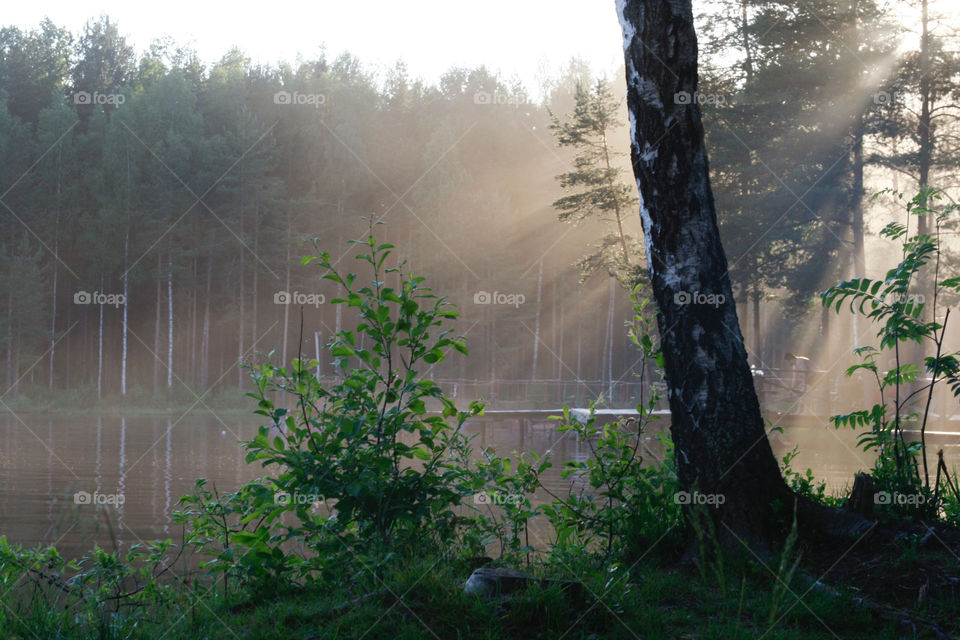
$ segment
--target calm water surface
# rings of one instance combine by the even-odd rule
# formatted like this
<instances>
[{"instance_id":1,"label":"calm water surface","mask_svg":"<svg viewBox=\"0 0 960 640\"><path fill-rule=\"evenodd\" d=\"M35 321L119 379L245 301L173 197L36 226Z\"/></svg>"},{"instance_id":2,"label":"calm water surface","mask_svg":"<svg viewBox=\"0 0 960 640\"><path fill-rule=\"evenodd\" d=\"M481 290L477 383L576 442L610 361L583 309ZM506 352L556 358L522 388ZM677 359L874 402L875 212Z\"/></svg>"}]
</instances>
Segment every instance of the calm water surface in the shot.
<instances>
[{"instance_id":1,"label":"calm water surface","mask_svg":"<svg viewBox=\"0 0 960 640\"><path fill-rule=\"evenodd\" d=\"M0 416L0 535L25 545L55 544L67 557L87 551L95 541L112 549L113 540L122 546L145 540L170 537L179 540L180 528L171 520L180 496L191 491L196 479L202 477L222 491L229 491L264 472L260 467L244 464L241 440L253 438L259 423L256 416L223 419L210 415L189 415L181 419L156 416L38 415ZM500 414L470 421L467 432L476 435L475 450L492 445L501 456L516 451L552 452L555 465L544 478L549 489L562 496L570 484L559 477L563 460L584 460L590 449L573 435L557 433L557 422L546 419L546 414ZM808 467L834 491L849 484L855 471L870 468L873 458L857 449L853 433L825 427L822 420L802 423L784 420L785 432L771 434L771 444L779 458L798 444L801 450L793 465L802 471ZM651 461L663 453L652 434L645 437L646 458ZM943 446L948 460L958 460L957 439L950 437L935 446ZM75 493L85 492L106 504L75 504ZM656 427L666 428L665 418Z\"/></svg>"}]
</instances>

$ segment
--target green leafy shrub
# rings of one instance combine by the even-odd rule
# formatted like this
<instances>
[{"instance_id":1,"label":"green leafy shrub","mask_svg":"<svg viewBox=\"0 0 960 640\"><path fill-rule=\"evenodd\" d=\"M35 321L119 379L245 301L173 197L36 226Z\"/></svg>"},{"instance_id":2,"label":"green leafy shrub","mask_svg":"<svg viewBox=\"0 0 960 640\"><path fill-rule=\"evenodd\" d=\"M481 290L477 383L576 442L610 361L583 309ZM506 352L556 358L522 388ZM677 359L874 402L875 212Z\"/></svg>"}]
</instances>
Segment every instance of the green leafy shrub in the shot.
<instances>
[{"instance_id":1,"label":"green leafy shrub","mask_svg":"<svg viewBox=\"0 0 960 640\"><path fill-rule=\"evenodd\" d=\"M292 513L298 525L289 527L281 539L298 539L331 559L346 548L356 551L416 553L425 545L451 542L461 521L455 509L474 489L468 469L469 442L462 430L465 420L482 412L482 404L476 401L460 412L437 384L425 377L423 370L443 360L449 352L468 353L464 343L443 325L459 315L445 299L434 295L421 278L401 273L405 263L384 267L393 245L377 243L371 230L357 258L370 269L370 279L360 284L357 275L339 273L327 252L304 258L303 264L318 264L324 271L323 277L338 284L344 295L331 301L357 311L357 329L339 331L328 343L340 381L325 388L311 372L318 363L297 358L289 368L266 363L253 371L259 414L270 420L248 444L247 460L277 470L269 480L272 488L294 498L267 508L271 522L284 512ZM273 398L276 391L296 401L292 411L276 404ZM309 506L319 500L328 513L316 514ZM397 287L388 286L386 279L400 279Z\"/></svg>"},{"instance_id":2,"label":"green leafy shrub","mask_svg":"<svg viewBox=\"0 0 960 640\"><path fill-rule=\"evenodd\" d=\"M544 508L555 530L558 545L598 546L608 555L618 552L637 557L682 521L681 505L674 499L678 488L672 442L661 432L656 435L664 449L664 457L650 464L641 449L645 432L657 418L655 411L660 399L657 380L653 380L652 372L662 367L662 354L653 332L654 317L647 313L648 300L639 300L639 286L631 295L634 315L628 326L628 337L640 354L637 373L643 389L647 384L652 391L648 397L641 397L637 408L638 417L600 425L596 413L597 403L591 403L589 414L584 420L572 420L569 409L565 408L559 431L571 433L587 445L590 454L585 460L565 461L563 476L575 480L567 497L555 497L554 502Z\"/></svg>"},{"instance_id":3,"label":"green leafy shrub","mask_svg":"<svg viewBox=\"0 0 960 640\"><path fill-rule=\"evenodd\" d=\"M813 473L812 469L808 468L803 472L793 469L793 461L799 453L799 446L794 446L792 450L786 453L780 462L781 472L787 484L794 493L828 506L840 507L847 498L826 494L826 482L817 480ZM783 432L783 427L774 427L773 431Z\"/></svg>"},{"instance_id":4,"label":"green leafy shrub","mask_svg":"<svg viewBox=\"0 0 960 640\"><path fill-rule=\"evenodd\" d=\"M584 461L565 461L562 477L572 482L566 496L556 495L541 480L541 474L552 466L548 455L541 458L533 454L518 455L514 470L510 460L485 452L485 460L479 464L479 483L492 496L508 496L511 500L489 500L501 504L499 511L489 504L482 507L478 516L478 530L488 533L497 540L507 555L529 554L533 549L529 542L529 520L542 514L553 528L555 553L575 553L600 550L607 557L619 552L629 557L639 557L673 528L679 532L682 515L680 504L674 499L678 488L671 441L661 433L656 434L664 450L664 458L649 464L641 450L645 430L656 419L655 410L660 398L656 384L650 384L654 391L637 406L638 417L601 425L596 411L599 401L592 402L586 419L575 417L566 406L563 415L552 418L560 422L559 431L575 436L588 447L590 454ZM634 316L627 333L641 354L638 375L642 383L650 383L651 370L662 364L662 357L653 337L652 319L645 313L648 302L639 300L637 290L630 296L634 303ZM539 489L553 499L537 508L531 507L530 498Z\"/></svg>"},{"instance_id":5,"label":"green leafy shrub","mask_svg":"<svg viewBox=\"0 0 960 640\"><path fill-rule=\"evenodd\" d=\"M865 345L854 350L862 361L847 369L847 376L862 371L874 379L879 393L879 401L869 408L831 417L834 427L867 428L858 437L863 450L877 450L878 456L872 475L885 498L878 503L880 510L891 514L912 517L930 517L940 513L940 486L931 486L925 435L934 391L938 384L946 383L955 397L960 397L960 353L944 353L944 345L950 311L940 314L942 297L960 292L960 277L942 279L940 232L956 209L956 205L938 206L943 194L933 189L925 188L905 203L907 223L891 222L881 232L881 237L900 244L901 260L883 279L858 278L838 284L821 293L823 305L838 310L844 307L879 324L879 348ZM935 235L908 235L910 216L925 216L933 219ZM908 361L906 348L909 344L932 347L934 355L924 357L922 366ZM892 353L896 365L886 372L881 369L877 359L885 350ZM920 440L911 442L903 436L908 423L919 427ZM884 191L892 194L899 202L905 198L900 192ZM922 410L911 409L917 400L922 402ZM927 296L932 296L931 305L926 303Z\"/></svg>"},{"instance_id":6,"label":"green leafy shrub","mask_svg":"<svg viewBox=\"0 0 960 640\"><path fill-rule=\"evenodd\" d=\"M573 433L589 446L590 455L585 460L566 461L562 477L575 479L567 496L555 496L554 501L543 508L554 529L558 546L572 545L584 548L598 546L607 554L645 549L681 521L681 507L674 499L678 486L672 459L672 444L662 434L658 434L667 454L663 460L648 465L639 450L642 443L644 410L640 406L641 421L631 419L598 425L595 402L585 420L572 419L566 408L560 431Z\"/></svg>"},{"instance_id":7,"label":"green leafy shrub","mask_svg":"<svg viewBox=\"0 0 960 640\"><path fill-rule=\"evenodd\" d=\"M531 499L542 484L539 476L552 466L549 454L540 456L534 452L516 454L516 469L511 458L498 456L491 447L482 452L482 459L476 463L474 482L478 492L474 494L473 505L479 512L469 533L475 553L485 552L488 545L493 542L498 543L501 557L511 563L525 559L528 563L535 548L530 539L530 521L541 514L544 507L534 505Z\"/></svg>"},{"instance_id":8,"label":"green leafy shrub","mask_svg":"<svg viewBox=\"0 0 960 640\"><path fill-rule=\"evenodd\" d=\"M184 507L174 513L174 521L190 527L186 543L203 558L198 566L210 576L221 581L224 595L229 595L231 585L262 595L295 581L310 578L305 557L294 552L285 552L278 543L288 539L278 520L284 510L276 499L277 494L269 484L258 480L243 485L238 491L221 493L207 488L205 479L198 479L193 494L181 497L180 504Z\"/></svg>"},{"instance_id":9,"label":"green leafy shrub","mask_svg":"<svg viewBox=\"0 0 960 640\"><path fill-rule=\"evenodd\" d=\"M52 637L71 637L73 629L99 629L102 636L126 637L138 627L148 622L155 623L184 602L183 593L172 571L177 559L172 553L175 547L170 540L131 545L126 552L108 551L96 546L90 554L68 561L52 546L27 549L10 543L0 535L0 589L4 606L0 608L0 632L19 628L38 637L38 633L47 633Z\"/></svg>"}]
</instances>

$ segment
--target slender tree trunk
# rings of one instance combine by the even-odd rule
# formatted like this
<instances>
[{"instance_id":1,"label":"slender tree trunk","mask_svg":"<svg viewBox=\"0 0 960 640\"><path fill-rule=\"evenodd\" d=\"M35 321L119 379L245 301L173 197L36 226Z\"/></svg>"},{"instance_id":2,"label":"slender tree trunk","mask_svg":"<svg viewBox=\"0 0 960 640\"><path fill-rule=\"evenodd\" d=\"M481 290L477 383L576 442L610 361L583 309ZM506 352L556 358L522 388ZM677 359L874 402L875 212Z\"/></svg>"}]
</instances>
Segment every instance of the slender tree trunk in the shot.
<instances>
[{"instance_id":1,"label":"slender tree trunk","mask_svg":"<svg viewBox=\"0 0 960 640\"><path fill-rule=\"evenodd\" d=\"M204 305L204 312L201 363L201 388L206 391L209 371L210 343L210 304L212 281L212 272L213 258L211 249L211 254L207 259L206 287Z\"/></svg>"},{"instance_id":2,"label":"slender tree trunk","mask_svg":"<svg viewBox=\"0 0 960 640\"><path fill-rule=\"evenodd\" d=\"M61 174L62 144L58 144L57 153L57 171L55 225L55 232L53 254L54 254L52 280L51 313L51 329L50 342L48 387L52 392L54 384L54 378L56 335L57 298L59 251L59 226L61 211Z\"/></svg>"},{"instance_id":3,"label":"slender tree trunk","mask_svg":"<svg viewBox=\"0 0 960 640\"><path fill-rule=\"evenodd\" d=\"M752 84L753 78L753 57L752 48L750 42L748 26L748 0L740 0L740 26L741 42L744 53L744 67L745 77L747 85Z\"/></svg>"},{"instance_id":4,"label":"slender tree trunk","mask_svg":"<svg viewBox=\"0 0 960 640\"><path fill-rule=\"evenodd\" d=\"M498 345L496 341L496 316L489 307L486 312L490 315L490 321L489 326L491 347L490 352L490 371L491 389L496 391L497 378Z\"/></svg>"},{"instance_id":5,"label":"slender tree trunk","mask_svg":"<svg viewBox=\"0 0 960 640\"><path fill-rule=\"evenodd\" d=\"M63 382L64 388L70 388L71 382L71 354L72 350L68 343L66 350L66 364L64 372L65 378ZM73 304L68 304L67 309L66 326L71 326L72 312L73 308Z\"/></svg>"},{"instance_id":6,"label":"slender tree trunk","mask_svg":"<svg viewBox=\"0 0 960 640\"><path fill-rule=\"evenodd\" d=\"M19 396L19 366L22 342L22 325L20 319L17 319L16 324L16 343L13 355L13 376L12 397L16 400Z\"/></svg>"},{"instance_id":7,"label":"slender tree trunk","mask_svg":"<svg viewBox=\"0 0 960 640\"><path fill-rule=\"evenodd\" d=\"M13 373L14 330L13 301L13 293L14 287L8 282L7 301L7 316L6 373L6 390L9 391L13 389L14 378Z\"/></svg>"},{"instance_id":8,"label":"slender tree trunk","mask_svg":"<svg viewBox=\"0 0 960 640\"><path fill-rule=\"evenodd\" d=\"M167 297L168 325L167 364L167 389L168 397L172 390L173 376L174 332L173 309L173 278L172 247L168 250L167 269Z\"/></svg>"},{"instance_id":9,"label":"slender tree trunk","mask_svg":"<svg viewBox=\"0 0 960 640\"><path fill-rule=\"evenodd\" d=\"M550 328L550 342L553 356L550 361L551 363L549 377L554 380L558 379L559 375L556 356L557 350L557 296L556 294L557 284L555 279L551 287L551 305Z\"/></svg>"},{"instance_id":10,"label":"slender tree trunk","mask_svg":"<svg viewBox=\"0 0 960 640\"><path fill-rule=\"evenodd\" d=\"M537 299L535 317L534 340L532 356L532 367L531 380L537 380L538 359L540 336L541 311L542 295L543 265L542 258L539 264L537 291Z\"/></svg>"},{"instance_id":11,"label":"slender tree trunk","mask_svg":"<svg viewBox=\"0 0 960 640\"><path fill-rule=\"evenodd\" d=\"M121 396L125 397L127 388L128 341L128 314L129 296L128 275L127 270L128 266L129 232L129 228L128 226L125 233L124 251L123 297L124 295L122 323L122 344L121 367Z\"/></svg>"},{"instance_id":12,"label":"slender tree trunk","mask_svg":"<svg viewBox=\"0 0 960 640\"><path fill-rule=\"evenodd\" d=\"M752 292L753 314L753 328L754 350L755 356L757 360L757 367L764 366L763 360L762 347L761 312L760 304L762 293L758 287Z\"/></svg>"},{"instance_id":13,"label":"slender tree trunk","mask_svg":"<svg viewBox=\"0 0 960 640\"><path fill-rule=\"evenodd\" d=\"M563 379L564 375L564 336L565 314L565 304L559 304L559 319L557 329L557 342L555 346L556 350L557 372L557 379ZM556 281L554 282L554 294L555 306L558 299Z\"/></svg>"},{"instance_id":14,"label":"slender tree trunk","mask_svg":"<svg viewBox=\"0 0 960 640\"><path fill-rule=\"evenodd\" d=\"M630 263L630 257L622 222L623 215L619 198L614 201L614 210L615 220L617 227L619 239L624 256L624 260L625 266L629 267ZM605 133L601 139L604 162L607 175L612 175L612 170L608 145ZM606 185L611 189L611 192L615 192L615 186L614 182L611 178Z\"/></svg>"},{"instance_id":15,"label":"slender tree trunk","mask_svg":"<svg viewBox=\"0 0 960 640\"><path fill-rule=\"evenodd\" d=\"M90 313L84 308L82 315L82 338L80 356L81 379L82 383L92 383L93 379L93 375L91 371L91 357L92 341L90 327Z\"/></svg>"},{"instance_id":16,"label":"slender tree trunk","mask_svg":"<svg viewBox=\"0 0 960 640\"><path fill-rule=\"evenodd\" d=\"M102 302L99 306L98 339L98 356L97 379L97 391L98 401L102 399L103 354L103 321L104 319L103 306ZM103 293L103 275L101 272L99 292Z\"/></svg>"},{"instance_id":17,"label":"slender tree trunk","mask_svg":"<svg viewBox=\"0 0 960 640\"><path fill-rule=\"evenodd\" d=\"M131 169L128 139L125 136L126 166L126 205L124 246L123 281L123 292L122 341L121 370L121 396L125 398L127 387L128 343L128 330L129 288L128 276L130 225L130 199Z\"/></svg>"},{"instance_id":18,"label":"slender tree trunk","mask_svg":"<svg viewBox=\"0 0 960 640\"><path fill-rule=\"evenodd\" d=\"M753 84L754 73L753 58L753 49L751 45L749 29L748 0L740 0L740 22L739 27L741 39L741 45L744 55L744 66L745 86L750 88ZM752 288L753 350L757 368L763 366L762 350L760 330L760 300L763 290L762 279L757 275ZM750 186L747 176L741 173L739 183L740 195L745 201L750 191Z\"/></svg>"},{"instance_id":19,"label":"slender tree trunk","mask_svg":"<svg viewBox=\"0 0 960 640\"><path fill-rule=\"evenodd\" d=\"M576 368L576 375L578 386L580 385L582 378L582 330L583 332L582 323L582 318L578 316L577 325L577 345Z\"/></svg>"},{"instance_id":20,"label":"slender tree trunk","mask_svg":"<svg viewBox=\"0 0 960 640\"><path fill-rule=\"evenodd\" d=\"M153 392L155 396L159 391L159 378L160 352L161 319L162 297L162 280L163 276L162 265L162 257L158 250L157 260L155 322L153 369Z\"/></svg>"},{"instance_id":21,"label":"slender tree trunk","mask_svg":"<svg viewBox=\"0 0 960 640\"><path fill-rule=\"evenodd\" d=\"M612 368L614 336L614 321L616 280L610 277L609 282L609 292L607 313L602 351L601 366L599 378L601 382L601 389L606 388L606 394L608 401L612 399L613 379Z\"/></svg>"},{"instance_id":22,"label":"slender tree trunk","mask_svg":"<svg viewBox=\"0 0 960 640\"><path fill-rule=\"evenodd\" d=\"M243 368L238 364L242 361L244 353L244 320L246 311L245 306L245 255L246 251L245 238L245 218L243 214L243 201L242 197L243 181L243 173L241 169L240 236L241 240L238 284L239 290L239 308L237 332L238 353L237 380L237 385L238 389L242 389L243 385Z\"/></svg>"},{"instance_id":23,"label":"slender tree trunk","mask_svg":"<svg viewBox=\"0 0 960 640\"><path fill-rule=\"evenodd\" d=\"M252 302L251 321L252 325L251 340L254 345L259 338L258 331L259 290L258 278L259 270L256 263L253 264ZM258 205L254 222L254 255L259 255L259 221L260 211Z\"/></svg>"},{"instance_id":24,"label":"slender tree trunk","mask_svg":"<svg viewBox=\"0 0 960 640\"><path fill-rule=\"evenodd\" d=\"M243 319L246 311L245 308L243 275L243 260L241 257L241 276L239 284L240 293L238 326L237 331L237 340L238 348L237 355L238 361L237 372L237 385L238 389L242 389L243 385L243 368L238 364L243 361L244 351L244 333L243 329L244 325Z\"/></svg>"},{"instance_id":25,"label":"slender tree trunk","mask_svg":"<svg viewBox=\"0 0 960 640\"><path fill-rule=\"evenodd\" d=\"M193 258L191 289L191 302L189 344L188 348L190 360L189 365L189 379L192 384L196 384L198 378L197 373L197 363L199 355L198 343L197 326L199 300L199 256L195 255Z\"/></svg>"},{"instance_id":26,"label":"slender tree trunk","mask_svg":"<svg viewBox=\"0 0 960 640\"><path fill-rule=\"evenodd\" d=\"M290 278L291 274L290 263L290 229L291 223L289 211L287 214L287 225L285 239L286 252L285 253L285 289L288 295L292 295L290 288ZM288 299L288 303L284 305L283 314L283 321L282 366L288 366L287 352L288 346L289 316L289 311L292 300Z\"/></svg>"},{"instance_id":27,"label":"slender tree trunk","mask_svg":"<svg viewBox=\"0 0 960 640\"><path fill-rule=\"evenodd\" d=\"M865 195L864 180L865 161L864 154L864 111L859 110L854 121L853 160L853 206L851 223L853 234L853 247L855 275L862 277L866 276L864 238L864 215L863 204ZM853 0L854 22L852 51L859 50L861 35L859 15L859 0ZM861 78L866 71L863 64L858 61L858 74Z\"/></svg>"},{"instance_id":28,"label":"slender tree trunk","mask_svg":"<svg viewBox=\"0 0 960 640\"><path fill-rule=\"evenodd\" d=\"M51 308L51 328L50 337L48 389L52 391L54 386L54 368L56 340L57 291L58 281L58 243L55 239L54 248L54 255L52 281ZM59 223L59 214L58 212L56 226L58 229Z\"/></svg>"},{"instance_id":29,"label":"slender tree trunk","mask_svg":"<svg viewBox=\"0 0 960 640\"><path fill-rule=\"evenodd\" d=\"M864 200L865 196L864 177L865 168L864 147L864 114L861 109L855 116L853 128L853 185L851 218L850 222L852 234L852 256L850 262L851 272L847 278L866 277L864 235ZM852 5L854 27L851 31L851 50L857 52L860 48L861 34L859 14L859 0L853 0ZM858 314L851 314L850 336L851 349L859 346L858 327ZM865 66L857 60L858 77L863 77L866 72Z\"/></svg>"},{"instance_id":30,"label":"slender tree trunk","mask_svg":"<svg viewBox=\"0 0 960 640\"><path fill-rule=\"evenodd\" d=\"M632 161L641 197L640 213L644 231L648 267L656 303L672 414L671 425L679 478L687 489L725 496L714 515L739 536L758 541L772 540L773 503L790 496L768 441L736 313L728 266L718 232L699 104L673 100L677 92L697 93L697 46L690 1L618 0L617 5L624 36L628 103L632 136ZM714 296L717 304L680 303L693 293Z\"/></svg>"},{"instance_id":31,"label":"slender tree trunk","mask_svg":"<svg viewBox=\"0 0 960 640\"><path fill-rule=\"evenodd\" d=\"M921 75L919 84L921 104L921 110L918 123L919 153L918 161L919 175L919 187L923 188L929 185L933 146L931 126L932 116L932 95L933 89L931 79L930 44L929 21L929 0L921 0L922 20L922 29L920 53L920 71ZM918 234L929 234L928 216L920 215L918 219Z\"/></svg>"}]
</instances>

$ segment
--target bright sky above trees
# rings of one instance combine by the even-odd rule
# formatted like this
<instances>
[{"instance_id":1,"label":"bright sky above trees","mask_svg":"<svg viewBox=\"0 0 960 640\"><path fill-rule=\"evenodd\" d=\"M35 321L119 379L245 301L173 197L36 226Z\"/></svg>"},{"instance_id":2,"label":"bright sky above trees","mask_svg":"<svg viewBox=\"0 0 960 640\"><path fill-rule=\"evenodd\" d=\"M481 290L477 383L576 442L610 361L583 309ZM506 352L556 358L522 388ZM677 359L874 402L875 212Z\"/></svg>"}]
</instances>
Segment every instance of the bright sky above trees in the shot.
<instances>
[{"instance_id":1,"label":"bright sky above trees","mask_svg":"<svg viewBox=\"0 0 960 640\"><path fill-rule=\"evenodd\" d=\"M170 0L159 5L116 0L80 2L73 0L46 0L34 3L11 3L4 8L4 23L33 28L45 16L79 34L85 21L104 12L119 22L120 30L139 51L155 39L169 34L178 42L191 42L205 61L217 60L232 46L237 45L256 62L274 63L281 58L293 61L298 53L313 58L324 44L331 57L347 49L365 64L377 68L391 67L398 58L406 63L412 76L434 82L450 66L486 66L509 79L515 74L533 94L538 92L538 69L553 73L572 56L582 57L594 68L613 73L622 63L621 39L613 2L598 0L490 0L480 3L452 2L448 0L415 0L407 3L393 0L368 0L361 2L323 0L254 4L214 1Z\"/></svg>"}]
</instances>

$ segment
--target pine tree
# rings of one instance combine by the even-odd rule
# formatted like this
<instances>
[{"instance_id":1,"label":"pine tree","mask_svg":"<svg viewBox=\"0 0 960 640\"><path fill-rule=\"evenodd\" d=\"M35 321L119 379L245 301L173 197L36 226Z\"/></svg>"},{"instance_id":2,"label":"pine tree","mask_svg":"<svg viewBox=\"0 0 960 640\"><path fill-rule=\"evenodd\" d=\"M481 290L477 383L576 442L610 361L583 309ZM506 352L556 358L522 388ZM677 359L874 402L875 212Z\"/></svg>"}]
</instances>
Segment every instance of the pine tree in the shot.
<instances>
[{"instance_id":1,"label":"pine tree","mask_svg":"<svg viewBox=\"0 0 960 640\"><path fill-rule=\"evenodd\" d=\"M635 238L625 231L626 217L636 203L632 185L623 181L623 169L617 162L620 154L614 150L611 137L615 130L624 126L618 115L622 105L612 97L605 81L599 79L591 89L586 89L580 82L576 85L574 110L566 121L552 115L551 128L560 146L574 149L573 169L556 177L567 194L553 203L562 222L578 223L588 218L597 218L611 225L612 231L602 237L595 252L581 259L579 264L583 278L602 267L627 286L635 286L641 279L641 267L642 253Z\"/></svg>"}]
</instances>

